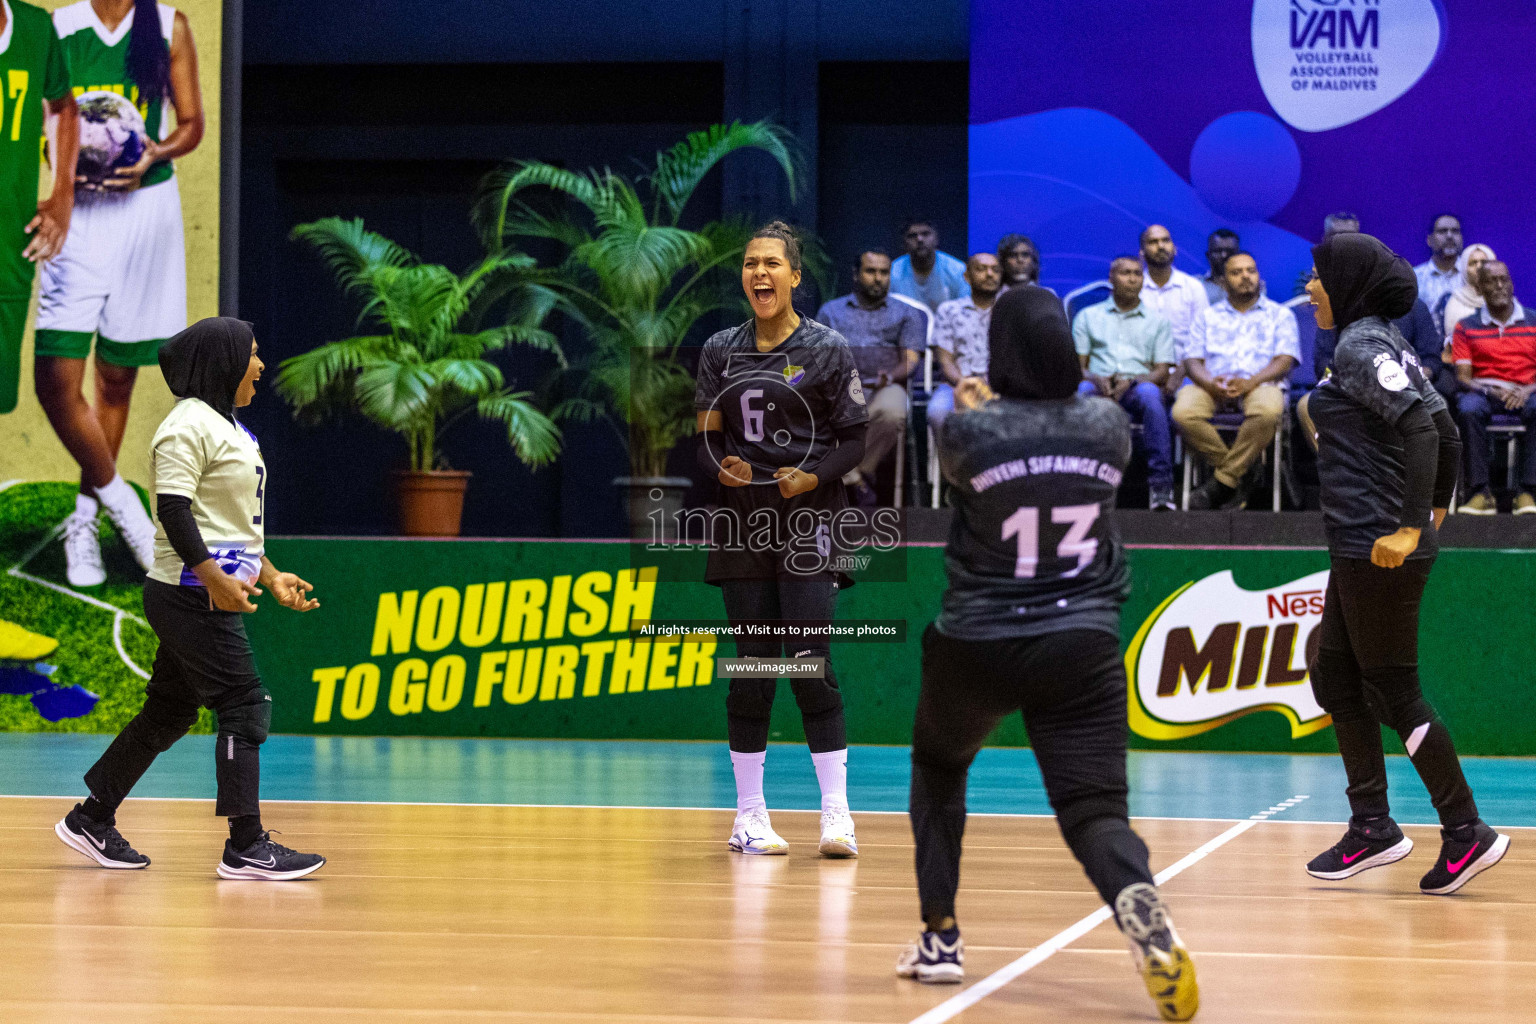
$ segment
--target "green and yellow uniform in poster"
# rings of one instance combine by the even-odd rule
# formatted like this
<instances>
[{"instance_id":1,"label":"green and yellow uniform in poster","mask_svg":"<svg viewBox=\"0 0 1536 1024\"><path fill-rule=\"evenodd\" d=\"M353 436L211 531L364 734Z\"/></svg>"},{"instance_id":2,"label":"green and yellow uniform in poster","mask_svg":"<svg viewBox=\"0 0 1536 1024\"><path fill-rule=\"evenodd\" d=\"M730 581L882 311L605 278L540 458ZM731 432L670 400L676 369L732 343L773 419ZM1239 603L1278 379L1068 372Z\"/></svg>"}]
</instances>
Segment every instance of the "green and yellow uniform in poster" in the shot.
<instances>
[{"instance_id":1,"label":"green and yellow uniform in poster","mask_svg":"<svg viewBox=\"0 0 1536 1024\"><path fill-rule=\"evenodd\" d=\"M8 413L16 407L22 337L36 267L21 255L29 240L24 228L36 216L45 101L62 98L70 88L66 59L48 12L17 0L0 0L7 20L0 34L0 413Z\"/></svg>"},{"instance_id":2,"label":"green and yellow uniform in poster","mask_svg":"<svg viewBox=\"0 0 1536 1024\"><path fill-rule=\"evenodd\" d=\"M141 99L139 87L127 69L129 39L136 12L130 14L114 29L109 31L86 0L58 10L54 17L76 98L88 92L107 91L122 95L135 105L144 121L146 133L151 139L162 140L167 133L166 99L150 103ZM167 159L154 164L142 177L142 187L155 185L173 176L172 163ZM158 4L161 34L169 47L175 9Z\"/></svg>"}]
</instances>

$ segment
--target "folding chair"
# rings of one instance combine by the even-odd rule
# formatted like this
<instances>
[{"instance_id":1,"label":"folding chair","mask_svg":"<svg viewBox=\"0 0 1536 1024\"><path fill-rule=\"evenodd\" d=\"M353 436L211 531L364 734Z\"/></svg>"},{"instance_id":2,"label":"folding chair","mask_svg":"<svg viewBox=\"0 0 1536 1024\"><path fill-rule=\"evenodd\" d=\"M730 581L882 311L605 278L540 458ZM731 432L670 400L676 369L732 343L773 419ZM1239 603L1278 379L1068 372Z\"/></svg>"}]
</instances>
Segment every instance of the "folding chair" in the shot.
<instances>
[{"instance_id":1,"label":"folding chair","mask_svg":"<svg viewBox=\"0 0 1536 1024\"><path fill-rule=\"evenodd\" d=\"M1281 482L1284 470L1283 451L1287 435L1290 410L1288 391L1285 395L1286 406L1276 430L1272 443L1266 450L1261 460L1270 466L1271 471L1272 511L1278 512L1281 508ZM1183 454L1183 491L1180 509L1187 511L1189 507L1189 498L1194 486L1195 474L1195 463L1200 457L1190 446L1185 444ZM1244 415L1239 412L1218 412L1212 418L1212 425L1222 434L1230 433L1234 439L1244 420Z\"/></svg>"},{"instance_id":2,"label":"folding chair","mask_svg":"<svg viewBox=\"0 0 1536 1024\"><path fill-rule=\"evenodd\" d=\"M1519 416L1506 412L1496 412L1492 415L1488 428L1491 442L1496 446L1501 436L1506 444L1506 486L1514 489L1518 487L1517 478L1518 471L1517 446L1522 435L1526 434L1526 429ZM1455 514L1458 503L1459 494L1453 496L1449 512ZM1528 439L1523 443L1530 443Z\"/></svg>"}]
</instances>

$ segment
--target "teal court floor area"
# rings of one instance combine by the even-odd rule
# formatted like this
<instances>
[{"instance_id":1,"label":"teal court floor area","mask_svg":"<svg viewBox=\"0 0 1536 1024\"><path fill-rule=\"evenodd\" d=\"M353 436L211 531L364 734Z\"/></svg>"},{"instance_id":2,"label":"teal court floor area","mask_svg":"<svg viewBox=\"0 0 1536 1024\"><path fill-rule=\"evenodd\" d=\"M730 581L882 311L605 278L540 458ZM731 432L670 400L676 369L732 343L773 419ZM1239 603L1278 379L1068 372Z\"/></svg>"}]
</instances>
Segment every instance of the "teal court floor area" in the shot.
<instances>
[{"instance_id":1,"label":"teal court floor area","mask_svg":"<svg viewBox=\"0 0 1536 1024\"><path fill-rule=\"evenodd\" d=\"M272 801L478 804L666 808L733 808L733 776L724 743L272 736L262 749L262 795ZM1298 794L1308 798L1285 814L1286 821L1344 822L1348 819L1342 765L1335 755L1297 755L1131 752L1129 768L1133 817L1239 820ZM68 796L82 794L81 776L112 738L104 735L4 733L0 735L0 794L11 796ZM1050 810L1032 754L1028 749L983 749L971 771L968 808L977 814L1046 815ZM1465 758L1464 765L1484 819L1494 826L1536 827L1536 758ZM907 808L909 753L904 747L854 747L849 751L849 801L856 812L901 812ZM213 736L188 736L159 759L133 793L140 798L213 799ZM765 788L772 809L818 809L818 788L805 746L775 743L768 749ZM1433 824L1437 819L1409 761L1401 756L1387 758L1394 815L1402 823Z\"/></svg>"}]
</instances>

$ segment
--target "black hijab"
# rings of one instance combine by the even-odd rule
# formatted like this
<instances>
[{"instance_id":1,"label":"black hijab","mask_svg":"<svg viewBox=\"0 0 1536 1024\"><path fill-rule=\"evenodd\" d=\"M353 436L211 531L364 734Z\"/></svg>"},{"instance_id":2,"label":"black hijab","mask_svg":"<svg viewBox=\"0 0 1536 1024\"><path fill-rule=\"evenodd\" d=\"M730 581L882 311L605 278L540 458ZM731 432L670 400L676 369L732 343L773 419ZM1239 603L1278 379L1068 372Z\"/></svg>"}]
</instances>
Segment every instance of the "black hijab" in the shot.
<instances>
[{"instance_id":1,"label":"black hijab","mask_svg":"<svg viewBox=\"0 0 1536 1024\"><path fill-rule=\"evenodd\" d=\"M1363 318L1375 315L1391 321L1406 315L1411 311L1418 292L1416 276L1410 264L1373 236L1352 232L1335 235L1312 249L1319 278L1329 298L1337 331L1340 337L1347 326Z\"/></svg>"},{"instance_id":2,"label":"black hijab","mask_svg":"<svg viewBox=\"0 0 1536 1024\"><path fill-rule=\"evenodd\" d=\"M1011 287L996 300L990 321L988 382L993 391L1002 396L1030 400L1070 398L1084 378L1061 300L1045 289L1033 285Z\"/></svg>"},{"instance_id":3,"label":"black hijab","mask_svg":"<svg viewBox=\"0 0 1536 1024\"><path fill-rule=\"evenodd\" d=\"M168 386L175 397L200 399L226 418L233 420L234 402L238 388L248 369L254 340L253 324L233 318L215 317L200 320L166 341L159 350L159 364Z\"/></svg>"}]
</instances>

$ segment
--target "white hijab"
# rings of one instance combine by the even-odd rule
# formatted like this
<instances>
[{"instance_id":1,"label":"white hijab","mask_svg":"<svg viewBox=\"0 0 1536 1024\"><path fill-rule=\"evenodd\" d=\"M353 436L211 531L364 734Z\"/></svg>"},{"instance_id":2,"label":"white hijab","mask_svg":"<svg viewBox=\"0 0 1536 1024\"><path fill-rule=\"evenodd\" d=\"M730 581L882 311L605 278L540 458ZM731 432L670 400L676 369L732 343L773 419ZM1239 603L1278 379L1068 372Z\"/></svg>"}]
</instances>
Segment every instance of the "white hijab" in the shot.
<instances>
[{"instance_id":1,"label":"white hijab","mask_svg":"<svg viewBox=\"0 0 1536 1024\"><path fill-rule=\"evenodd\" d=\"M1496 256L1491 248L1484 244L1476 243L1466 247L1458 258L1455 267L1458 276L1452 293L1454 297L1471 309L1483 308L1485 302L1476 285L1472 284L1467 277L1468 260L1476 249L1485 254L1485 262L1495 260Z\"/></svg>"}]
</instances>

